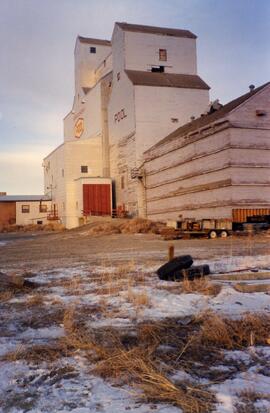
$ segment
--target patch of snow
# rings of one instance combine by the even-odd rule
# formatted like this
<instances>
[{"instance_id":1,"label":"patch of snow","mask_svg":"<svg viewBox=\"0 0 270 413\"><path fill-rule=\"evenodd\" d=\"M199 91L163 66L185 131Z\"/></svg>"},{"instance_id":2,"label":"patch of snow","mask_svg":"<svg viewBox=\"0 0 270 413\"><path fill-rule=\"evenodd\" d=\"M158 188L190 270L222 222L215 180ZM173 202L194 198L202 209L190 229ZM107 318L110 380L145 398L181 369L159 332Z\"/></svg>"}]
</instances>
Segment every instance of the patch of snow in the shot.
<instances>
[{"instance_id":1,"label":"patch of snow","mask_svg":"<svg viewBox=\"0 0 270 413\"><path fill-rule=\"evenodd\" d=\"M195 260L193 265L209 264L211 273L219 273L230 272L248 269L258 269L256 268L265 269L270 269L270 255L248 255L244 256L221 256L220 258L211 260Z\"/></svg>"},{"instance_id":2,"label":"patch of snow","mask_svg":"<svg viewBox=\"0 0 270 413\"><path fill-rule=\"evenodd\" d=\"M31 328L28 328L23 332L19 335L16 337L19 339L41 340L55 339L65 335L65 330L61 327L55 326L52 326L48 327L35 329Z\"/></svg>"},{"instance_id":3,"label":"patch of snow","mask_svg":"<svg viewBox=\"0 0 270 413\"><path fill-rule=\"evenodd\" d=\"M265 312L270 313L270 302L269 295L264 293L242 293L235 290L229 286L224 286L221 292L217 296L212 298L209 301L209 306L212 310L227 316L236 317L244 313L249 312Z\"/></svg>"},{"instance_id":4,"label":"patch of snow","mask_svg":"<svg viewBox=\"0 0 270 413\"><path fill-rule=\"evenodd\" d=\"M239 393L245 390L252 391L265 394L270 396L270 377L259 374L254 373L250 371L246 371L248 372L239 373L234 379L228 380L220 384L211 386L211 390L215 392L217 399L219 403L216 409L216 413L235 413L234 407L239 400Z\"/></svg>"},{"instance_id":5,"label":"patch of snow","mask_svg":"<svg viewBox=\"0 0 270 413\"><path fill-rule=\"evenodd\" d=\"M121 388L113 386L106 382L102 379L89 374L86 360L78 356L74 359L62 359L53 365L49 365L43 364L39 366L27 365L23 361L18 361L14 363L3 363L0 372L0 397L6 404L11 396L13 406L8 411L15 413L20 413L25 410L21 405L20 399L25 395L24 404L26 398L33 402L33 407L26 410L31 413L46 413L50 412L65 413L71 412L82 413L98 413L102 412L113 413L125 413L129 411L132 413L149 413L151 406L156 413L182 413L181 409L161 403L151 405L137 401L133 389L127 387ZM67 366L72 367L71 374L61 373L57 375L57 370ZM17 399L16 395L20 395Z\"/></svg>"}]
</instances>

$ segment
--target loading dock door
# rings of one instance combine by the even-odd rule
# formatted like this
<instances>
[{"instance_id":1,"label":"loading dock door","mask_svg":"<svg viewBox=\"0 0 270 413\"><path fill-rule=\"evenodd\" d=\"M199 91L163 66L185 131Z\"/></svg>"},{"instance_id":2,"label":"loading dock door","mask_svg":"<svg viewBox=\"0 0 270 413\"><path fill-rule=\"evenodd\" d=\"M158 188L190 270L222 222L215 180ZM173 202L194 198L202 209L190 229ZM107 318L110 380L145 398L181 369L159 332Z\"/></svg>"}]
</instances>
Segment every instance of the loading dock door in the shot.
<instances>
[{"instance_id":1,"label":"loading dock door","mask_svg":"<svg viewBox=\"0 0 270 413\"><path fill-rule=\"evenodd\" d=\"M83 215L111 215L111 184L83 184Z\"/></svg>"}]
</instances>

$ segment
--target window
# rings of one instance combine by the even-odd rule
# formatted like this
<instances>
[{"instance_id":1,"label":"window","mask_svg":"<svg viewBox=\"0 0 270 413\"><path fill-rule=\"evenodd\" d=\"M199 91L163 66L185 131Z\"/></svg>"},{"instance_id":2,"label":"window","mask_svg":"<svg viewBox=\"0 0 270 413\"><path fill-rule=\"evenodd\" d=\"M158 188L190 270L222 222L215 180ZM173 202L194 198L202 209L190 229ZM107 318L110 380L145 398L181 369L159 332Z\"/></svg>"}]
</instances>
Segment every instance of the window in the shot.
<instances>
[{"instance_id":1,"label":"window","mask_svg":"<svg viewBox=\"0 0 270 413\"><path fill-rule=\"evenodd\" d=\"M81 168L81 173L88 173L88 166L84 165L82 165Z\"/></svg>"},{"instance_id":2,"label":"window","mask_svg":"<svg viewBox=\"0 0 270 413\"><path fill-rule=\"evenodd\" d=\"M179 121L179 119L177 118L172 117L171 120L172 123L178 123Z\"/></svg>"},{"instance_id":3,"label":"window","mask_svg":"<svg viewBox=\"0 0 270 413\"><path fill-rule=\"evenodd\" d=\"M165 49L159 49L159 60L162 61L167 61L167 50Z\"/></svg>"},{"instance_id":4,"label":"window","mask_svg":"<svg viewBox=\"0 0 270 413\"><path fill-rule=\"evenodd\" d=\"M121 189L124 189L125 187L125 177L123 176L121 176Z\"/></svg>"},{"instance_id":5,"label":"window","mask_svg":"<svg viewBox=\"0 0 270 413\"><path fill-rule=\"evenodd\" d=\"M48 212L47 211L47 205L41 204L40 204L39 208L39 212L44 213Z\"/></svg>"},{"instance_id":6,"label":"window","mask_svg":"<svg viewBox=\"0 0 270 413\"><path fill-rule=\"evenodd\" d=\"M22 213L30 213L30 205L22 205L21 209Z\"/></svg>"},{"instance_id":7,"label":"window","mask_svg":"<svg viewBox=\"0 0 270 413\"><path fill-rule=\"evenodd\" d=\"M64 177L64 169L62 169L62 177Z\"/></svg>"},{"instance_id":8,"label":"window","mask_svg":"<svg viewBox=\"0 0 270 413\"><path fill-rule=\"evenodd\" d=\"M90 47L89 50L89 52L95 54L96 52L96 47Z\"/></svg>"},{"instance_id":9,"label":"window","mask_svg":"<svg viewBox=\"0 0 270 413\"><path fill-rule=\"evenodd\" d=\"M118 72L117 75L117 81L121 80L120 79L120 72Z\"/></svg>"},{"instance_id":10,"label":"window","mask_svg":"<svg viewBox=\"0 0 270 413\"><path fill-rule=\"evenodd\" d=\"M164 66L155 66L157 67L152 67L151 70L151 72L159 72L163 73L164 71Z\"/></svg>"},{"instance_id":11,"label":"window","mask_svg":"<svg viewBox=\"0 0 270 413\"><path fill-rule=\"evenodd\" d=\"M42 225L43 223L43 221L42 220L38 220L37 223L38 225Z\"/></svg>"}]
</instances>

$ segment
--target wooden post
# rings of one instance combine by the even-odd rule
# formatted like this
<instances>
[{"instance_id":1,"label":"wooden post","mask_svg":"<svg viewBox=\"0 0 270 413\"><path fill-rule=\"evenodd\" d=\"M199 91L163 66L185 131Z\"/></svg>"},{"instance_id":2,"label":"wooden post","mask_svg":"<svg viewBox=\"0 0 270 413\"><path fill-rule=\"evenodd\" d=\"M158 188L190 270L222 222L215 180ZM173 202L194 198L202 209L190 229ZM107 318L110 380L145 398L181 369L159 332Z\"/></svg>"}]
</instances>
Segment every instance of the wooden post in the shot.
<instances>
[{"instance_id":1,"label":"wooden post","mask_svg":"<svg viewBox=\"0 0 270 413\"><path fill-rule=\"evenodd\" d=\"M174 245L169 245L168 250L168 261L171 261L174 257Z\"/></svg>"}]
</instances>

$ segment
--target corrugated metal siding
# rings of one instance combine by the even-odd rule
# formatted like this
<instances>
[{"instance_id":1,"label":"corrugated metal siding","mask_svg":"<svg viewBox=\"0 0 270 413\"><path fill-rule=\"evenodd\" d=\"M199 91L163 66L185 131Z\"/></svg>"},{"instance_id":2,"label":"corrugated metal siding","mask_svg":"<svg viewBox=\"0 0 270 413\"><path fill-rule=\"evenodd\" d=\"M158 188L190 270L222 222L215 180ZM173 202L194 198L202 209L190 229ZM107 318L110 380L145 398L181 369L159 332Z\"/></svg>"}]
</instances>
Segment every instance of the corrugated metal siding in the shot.
<instances>
[{"instance_id":1,"label":"corrugated metal siding","mask_svg":"<svg viewBox=\"0 0 270 413\"><path fill-rule=\"evenodd\" d=\"M259 215L270 215L270 209L265 208L263 209L234 209L232 210L233 222L246 222L248 217Z\"/></svg>"},{"instance_id":2,"label":"corrugated metal siding","mask_svg":"<svg viewBox=\"0 0 270 413\"><path fill-rule=\"evenodd\" d=\"M111 215L111 184L83 184L83 205L84 215Z\"/></svg>"}]
</instances>

